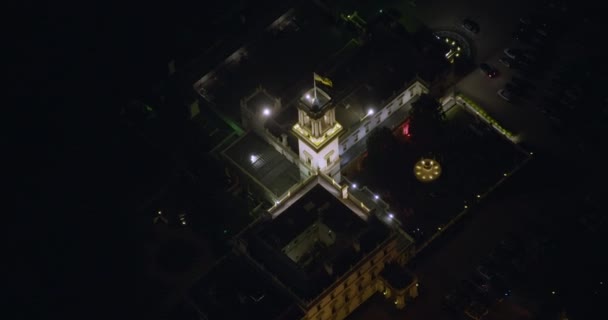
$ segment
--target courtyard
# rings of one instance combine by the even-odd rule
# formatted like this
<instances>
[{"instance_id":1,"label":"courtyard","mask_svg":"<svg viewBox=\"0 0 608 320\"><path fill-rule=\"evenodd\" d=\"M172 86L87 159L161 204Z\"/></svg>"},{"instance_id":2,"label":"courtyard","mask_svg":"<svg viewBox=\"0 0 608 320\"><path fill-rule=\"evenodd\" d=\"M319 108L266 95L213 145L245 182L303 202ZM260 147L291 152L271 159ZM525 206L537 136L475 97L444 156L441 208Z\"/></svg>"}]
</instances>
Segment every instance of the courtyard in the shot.
<instances>
[{"instance_id":1,"label":"courtyard","mask_svg":"<svg viewBox=\"0 0 608 320\"><path fill-rule=\"evenodd\" d=\"M358 188L368 187L379 198L389 204L394 215L417 241L424 241L443 228L460 213L472 207L497 185L512 174L529 158L529 154L499 134L493 129L460 106L456 106L448 111L445 131L429 143L422 146L411 143L409 136L409 122L407 121L392 132L395 142L387 152L381 169L370 166L368 153L351 163L343 172L346 180ZM439 166L436 174L426 176L426 180L416 175L422 159Z\"/></svg>"}]
</instances>

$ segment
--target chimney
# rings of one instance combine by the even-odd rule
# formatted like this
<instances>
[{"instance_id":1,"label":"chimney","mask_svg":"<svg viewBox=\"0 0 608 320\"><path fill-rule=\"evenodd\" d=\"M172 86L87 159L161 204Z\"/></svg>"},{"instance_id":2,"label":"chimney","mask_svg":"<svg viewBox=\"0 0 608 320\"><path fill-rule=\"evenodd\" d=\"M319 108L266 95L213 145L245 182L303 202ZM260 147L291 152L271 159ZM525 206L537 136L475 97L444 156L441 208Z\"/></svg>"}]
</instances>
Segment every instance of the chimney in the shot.
<instances>
[{"instance_id":1,"label":"chimney","mask_svg":"<svg viewBox=\"0 0 608 320\"><path fill-rule=\"evenodd\" d=\"M281 135L281 142L283 146L287 146L287 136L288 138L287 134L283 133Z\"/></svg>"},{"instance_id":2,"label":"chimney","mask_svg":"<svg viewBox=\"0 0 608 320\"><path fill-rule=\"evenodd\" d=\"M324 267L328 275L333 275L333 264L329 263L330 262L325 262L324 265Z\"/></svg>"},{"instance_id":3,"label":"chimney","mask_svg":"<svg viewBox=\"0 0 608 320\"><path fill-rule=\"evenodd\" d=\"M361 248L360 242L359 239L353 239L353 247L356 252L360 252Z\"/></svg>"},{"instance_id":4,"label":"chimney","mask_svg":"<svg viewBox=\"0 0 608 320\"><path fill-rule=\"evenodd\" d=\"M343 185L341 189L342 197L342 199L347 199L348 197L348 185Z\"/></svg>"}]
</instances>

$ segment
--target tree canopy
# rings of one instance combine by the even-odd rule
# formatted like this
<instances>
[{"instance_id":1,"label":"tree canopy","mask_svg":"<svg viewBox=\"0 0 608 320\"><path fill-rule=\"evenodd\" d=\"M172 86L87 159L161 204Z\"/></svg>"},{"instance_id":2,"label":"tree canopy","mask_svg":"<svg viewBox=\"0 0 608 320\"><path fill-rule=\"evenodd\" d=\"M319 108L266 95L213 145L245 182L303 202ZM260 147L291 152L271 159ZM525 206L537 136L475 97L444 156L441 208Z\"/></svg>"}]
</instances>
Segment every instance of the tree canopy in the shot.
<instances>
[{"instance_id":1,"label":"tree canopy","mask_svg":"<svg viewBox=\"0 0 608 320\"><path fill-rule=\"evenodd\" d=\"M409 131L411 134L413 143L419 146L425 146L430 147L439 143L444 130L445 122L445 118L441 104L435 99L427 94L426 94L421 96L418 100L412 103L412 107L410 110L410 127Z\"/></svg>"},{"instance_id":2,"label":"tree canopy","mask_svg":"<svg viewBox=\"0 0 608 320\"><path fill-rule=\"evenodd\" d=\"M390 174L399 160L400 148L399 143L389 128L382 127L375 129L371 132L366 141L368 154L367 160L367 165L372 173L376 175L381 175Z\"/></svg>"}]
</instances>

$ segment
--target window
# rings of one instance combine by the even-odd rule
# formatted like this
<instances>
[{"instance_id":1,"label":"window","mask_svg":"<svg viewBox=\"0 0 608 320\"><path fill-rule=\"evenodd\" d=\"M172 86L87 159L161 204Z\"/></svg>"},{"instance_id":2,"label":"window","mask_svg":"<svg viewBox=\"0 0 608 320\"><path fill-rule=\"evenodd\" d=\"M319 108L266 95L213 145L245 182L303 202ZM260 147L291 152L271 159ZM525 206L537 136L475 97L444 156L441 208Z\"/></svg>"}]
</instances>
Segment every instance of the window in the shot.
<instances>
[{"instance_id":1,"label":"window","mask_svg":"<svg viewBox=\"0 0 608 320\"><path fill-rule=\"evenodd\" d=\"M325 155L326 162L328 167L330 166L331 162L332 155L336 152L333 150L329 152Z\"/></svg>"},{"instance_id":2,"label":"window","mask_svg":"<svg viewBox=\"0 0 608 320\"><path fill-rule=\"evenodd\" d=\"M306 161L308 165L312 165L312 163L311 159L307 157Z\"/></svg>"}]
</instances>

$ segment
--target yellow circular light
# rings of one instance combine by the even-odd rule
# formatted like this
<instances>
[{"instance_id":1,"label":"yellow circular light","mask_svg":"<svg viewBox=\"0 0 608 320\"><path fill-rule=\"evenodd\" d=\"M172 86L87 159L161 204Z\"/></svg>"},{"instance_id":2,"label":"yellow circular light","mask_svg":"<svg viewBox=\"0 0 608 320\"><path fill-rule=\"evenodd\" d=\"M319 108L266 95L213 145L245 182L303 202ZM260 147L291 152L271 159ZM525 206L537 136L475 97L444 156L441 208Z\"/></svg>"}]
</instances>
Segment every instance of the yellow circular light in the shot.
<instances>
[{"instance_id":1,"label":"yellow circular light","mask_svg":"<svg viewBox=\"0 0 608 320\"><path fill-rule=\"evenodd\" d=\"M440 175L442 170L440 164L436 160L423 158L418 161L415 165L413 170L416 177L419 181L424 182L430 182L436 180Z\"/></svg>"}]
</instances>

